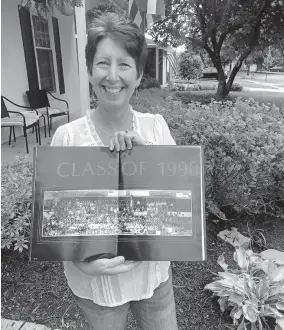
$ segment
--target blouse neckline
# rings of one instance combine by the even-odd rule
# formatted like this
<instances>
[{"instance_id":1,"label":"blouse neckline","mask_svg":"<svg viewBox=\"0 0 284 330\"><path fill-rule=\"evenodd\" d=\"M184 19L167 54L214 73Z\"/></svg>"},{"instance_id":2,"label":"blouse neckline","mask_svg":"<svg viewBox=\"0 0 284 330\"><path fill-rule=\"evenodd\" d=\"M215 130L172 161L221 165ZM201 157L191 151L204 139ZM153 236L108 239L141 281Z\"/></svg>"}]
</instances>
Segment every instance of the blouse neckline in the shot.
<instances>
[{"instance_id":1,"label":"blouse neckline","mask_svg":"<svg viewBox=\"0 0 284 330\"><path fill-rule=\"evenodd\" d=\"M95 110L89 109L87 109L86 116L85 115L86 120L87 128L92 141L91 145L94 146L105 146L97 132L94 124L91 118L91 112ZM131 105L129 105L130 112L132 113L133 117L133 122L132 124L133 130L139 133L139 123L136 114Z\"/></svg>"}]
</instances>

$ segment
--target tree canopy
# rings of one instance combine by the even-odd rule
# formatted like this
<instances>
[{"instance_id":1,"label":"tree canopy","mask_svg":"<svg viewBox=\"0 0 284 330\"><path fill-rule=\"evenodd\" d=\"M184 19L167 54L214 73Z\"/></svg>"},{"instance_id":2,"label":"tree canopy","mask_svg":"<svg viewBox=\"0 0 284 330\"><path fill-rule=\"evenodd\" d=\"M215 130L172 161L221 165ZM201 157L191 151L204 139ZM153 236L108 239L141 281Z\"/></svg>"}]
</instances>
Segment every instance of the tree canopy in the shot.
<instances>
[{"instance_id":1,"label":"tree canopy","mask_svg":"<svg viewBox=\"0 0 284 330\"><path fill-rule=\"evenodd\" d=\"M207 53L212 61L219 75L219 82L218 93L220 97L226 96L229 92L235 77L243 62L255 49L265 50L269 45L280 44L284 36L284 7L283 0L167 0L166 5L169 9L166 12L171 12L168 16L158 22L151 28L149 32L154 38L154 40L162 45L169 44L175 47L184 43L193 45L193 47L203 48ZM226 53L238 60L232 70L227 82L226 83L223 65L224 57Z\"/></svg>"}]
</instances>

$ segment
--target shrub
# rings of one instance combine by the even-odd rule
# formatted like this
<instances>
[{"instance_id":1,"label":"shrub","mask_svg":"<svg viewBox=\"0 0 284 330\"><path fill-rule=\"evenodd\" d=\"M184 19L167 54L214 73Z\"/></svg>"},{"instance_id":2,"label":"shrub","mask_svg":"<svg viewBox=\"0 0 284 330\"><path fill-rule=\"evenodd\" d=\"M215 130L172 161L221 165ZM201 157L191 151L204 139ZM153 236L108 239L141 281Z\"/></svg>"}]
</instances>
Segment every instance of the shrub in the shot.
<instances>
[{"instance_id":1,"label":"shrub","mask_svg":"<svg viewBox=\"0 0 284 330\"><path fill-rule=\"evenodd\" d=\"M139 89L146 89L155 88L159 88L161 87L159 82L154 78L148 75L144 75L139 86Z\"/></svg>"},{"instance_id":2,"label":"shrub","mask_svg":"<svg viewBox=\"0 0 284 330\"><path fill-rule=\"evenodd\" d=\"M96 93L94 93L90 95L90 107L91 109L95 109L96 108L98 104L98 100L95 94Z\"/></svg>"},{"instance_id":3,"label":"shrub","mask_svg":"<svg viewBox=\"0 0 284 330\"><path fill-rule=\"evenodd\" d=\"M28 248L30 231L32 196L32 184L33 168L32 163L23 157L20 157L11 165L5 162L2 163L2 170L1 177L2 181L1 202L1 238L2 236L1 248L5 250L10 250L10 249L22 251Z\"/></svg>"},{"instance_id":4,"label":"shrub","mask_svg":"<svg viewBox=\"0 0 284 330\"><path fill-rule=\"evenodd\" d=\"M201 77L202 77L203 65L203 64L199 56L193 55L187 53L183 53L180 58L179 63L179 71L182 78L191 79L197 79Z\"/></svg>"},{"instance_id":5,"label":"shrub","mask_svg":"<svg viewBox=\"0 0 284 330\"><path fill-rule=\"evenodd\" d=\"M216 97L216 93L214 92L202 93L204 92L198 93L199 92L195 93L186 91L185 92L179 91L174 93L174 99L177 100L181 101L184 104L188 104L192 102L199 102L203 104L210 104L212 99L215 100ZM232 101L234 100L234 97L230 95L229 95L221 102Z\"/></svg>"},{"instance_id":6,"label":"shrub","mask_svg":"<svg viewBox=\"0 0 284 330\"><path fill-rule=\"evenodd\" d=\"M228 215L245 212L256 215L264 214L274 216L283 216L284 184L284 119L279 108L274 105L260 105L254 99L242 100L238 97L234 103L230 101L222 102L213 101L208 104L192 103L186 106L180 101L172 100L163 105L150 109L155 113L161 113L167 121L178 144L185 145L203 145L205 157L205 196L207 212L226 220Z\"/></svg>"},{"instance_id":7,"label":"shrub","mask_svg":"<svg viewBox=\"0 0 284 330\"><path fill-rule=\"evenodd\" d=\"M234 260L239 267L235 269L231 268L226 264L223 256L219 257L218 264L222 267L223 271L218 273L219 276L211 283L206 285L205 289L213 291L215 296L219 297L218 301L222 312L229 310L234 325L241 329L266 329L267 317L272 317L279 325L274 329L284 329L280 324L280 319L282 324L284 320L284 266L277 265L274 261L264 259L259 255L250 250L245 250L239 247L234 254Z\"/></svg>"},{"instance_id":8,"label":"shrub","mask_svg":"<svg viewBox=\"0 0 284 330\"><path fill-rule=\"evenodd\" d=\"M241 85L237 83L233 83L231 87L231 91L242 91L243 90L243 86L241 86Z\"/></svg>"},{"instance_id":9,"label":"shrub","mask_svg":"<svg viewBox=\"0 0 284 330\"><path fill-rule=\"evenodd\" d=\"M218 83L219 82L206 82L206 83L199 81L201 82L197 82L189 81L181 82L173 81L168 84L168 88L172 91L190 91L209 90L213 91L212 90L217 91ZM243 87L239 84L235 83L233 85L232 83L231 91L242 91Z\"/></svg>"},{"instance_id":10,"label":"shrub","mask_svg":"<svg viewBox=\"0 0 284 330\"><path fill-rule=\"evenodd\" d=\"M133 106L134 110L144 113L150 111L151 107L154 107L159 105L163 106L167 104L167 97L171 95L172 95L172 93L166 89L155 88L151 88L151 89L144 90L140 90L138 99L134 96L131 98L130 103Z\"/></svg>"}]
</instances>

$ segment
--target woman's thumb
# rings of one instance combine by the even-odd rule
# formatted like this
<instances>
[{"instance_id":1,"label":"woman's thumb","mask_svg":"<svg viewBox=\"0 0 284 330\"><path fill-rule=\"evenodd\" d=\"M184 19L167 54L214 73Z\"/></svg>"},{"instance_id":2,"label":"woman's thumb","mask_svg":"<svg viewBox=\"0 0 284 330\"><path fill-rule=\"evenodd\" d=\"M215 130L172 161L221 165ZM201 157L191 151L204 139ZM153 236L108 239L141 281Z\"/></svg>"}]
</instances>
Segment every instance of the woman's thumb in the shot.
<instances>
[{"instance_id":1,"label":"woman's thumb","mask_svg":"<svg viewBox=\"0 0 284 330\"><path fill-rule=\"evenodd\" d=\"M108 267L115 267L119 265L124 263L125 262L125 258L123 256L119 256L111 259L108 260L111 261L111 262Z\"/></svg>"}]
</instances>

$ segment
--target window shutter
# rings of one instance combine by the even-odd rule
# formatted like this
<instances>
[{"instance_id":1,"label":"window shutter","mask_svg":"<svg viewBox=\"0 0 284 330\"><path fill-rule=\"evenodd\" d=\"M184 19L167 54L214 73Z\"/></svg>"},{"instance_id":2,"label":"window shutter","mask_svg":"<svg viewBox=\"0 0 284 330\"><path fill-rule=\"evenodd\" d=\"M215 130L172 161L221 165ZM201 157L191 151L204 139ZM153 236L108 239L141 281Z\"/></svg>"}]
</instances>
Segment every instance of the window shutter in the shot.
<instances>
[{"instance_id":1,"label":"window shutter","mask_svg":"<svg viewBox=\"0 0 284 330\"><path fill-rule=\"evenodd\" d=\"M60 94L64 94L65 93L65 89L64 78L62 61L61 48L59 30L58 19L54 17L52 17L53 30L54 36L55 47L57 66L58 76L59 84L59 88Z\"/></svg>"},{"instance_id":2,"label":"window shutter","mask_svg":"<svg viewBox=\"0 0 284 330\"><path fill-rule=\"evenodd\" d=\"M38 77L37 73L36 60L34 50L34 46L33 39L31 22L30 13L28 9L22 6L18 5L19 14L21 30L23 43L24 53L26 65L28 81L29 86L29 90L38 90L39 88Z\"/></svg>"}]
</instances>

